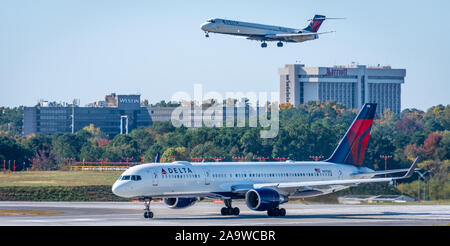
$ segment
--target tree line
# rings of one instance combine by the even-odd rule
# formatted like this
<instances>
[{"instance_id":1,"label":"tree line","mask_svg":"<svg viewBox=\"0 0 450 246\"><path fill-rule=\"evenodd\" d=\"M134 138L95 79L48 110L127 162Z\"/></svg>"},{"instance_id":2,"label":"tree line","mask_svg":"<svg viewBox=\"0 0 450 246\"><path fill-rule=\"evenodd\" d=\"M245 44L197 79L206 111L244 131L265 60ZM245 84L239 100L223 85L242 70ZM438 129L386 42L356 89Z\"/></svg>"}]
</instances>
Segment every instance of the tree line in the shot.
<instances>
[{"instance_id":1,"label":"tree line","mask_svg":"<svg viewBox=\"0 0 450 246\"><path fill-rule=\"evenodd\" d=\"M211 128L203 127L194 129L176 128L169 122L155 122L149 127L135 129L126 135L118 135L111 139L92 124L73 134L69 133L49 135L38 134L26 137L4 131L0 132L0 168L4 160L16 160L16 170L31 168L32 158L39 162L38 170L56 170L65 168L64 158L74 158L79 161L124 161L124 157L138 162L143 159L147 162L152 162L157 153L161 153L161 162L167 162L177 160L191 160L196 158L212 161L211 157L223 157L223 161L234 161L233 157L241 157L246 160L253 161L258 157L264 157L272 161L279 157L297 161L311 160L310 156L330 156L356 115L358 110L345 109L345 105L331 101L324 102L312 101L297 107L290 105L281 105L279 134L273 139L263 139L259 137L260 127L221 127ZM425 111L415 109L405 109L398 115L386 110L382 115L376 115L363 165L376 170L384 170L384 161L379 155L392 155L388 161L388 169L408 168L416 156L420 157L422 169L431 171L429 178L437 180L436 197L449 197L450 189L448 182L450 163L450 105L436 105ZM405 184L403 188L412 194L414 183Z\"/></svg>"}]
</instances>

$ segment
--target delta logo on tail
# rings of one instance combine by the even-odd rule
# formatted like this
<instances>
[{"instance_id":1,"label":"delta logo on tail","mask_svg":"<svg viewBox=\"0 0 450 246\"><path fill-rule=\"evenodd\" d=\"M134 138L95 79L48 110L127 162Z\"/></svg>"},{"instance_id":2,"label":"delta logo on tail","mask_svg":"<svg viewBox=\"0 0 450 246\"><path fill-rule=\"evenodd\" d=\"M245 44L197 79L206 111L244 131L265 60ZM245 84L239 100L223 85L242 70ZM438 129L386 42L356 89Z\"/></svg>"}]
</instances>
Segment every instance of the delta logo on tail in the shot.
<instances>
[{"instance_id":1,"label":"delta logo on tail","mask_svg":"<svg viewBox=\"0 0 450 246\"><path fill-rule=\"evenodd\" d=\"M367 146L368 145L371 128L376 111L377 104L371 103L366 103L363 108L360 112L343 138L333 154L327 161L329 162L346 164L358 166L362 166Z\"/></svg>"},{"instance_id":2,"label":"delta logo on tail","mask_svg":"<svg viewBox=\"0 0 450 246\"><path fill-rule=\"evenodd\" d=\"M313 19L311 21L308 27L307 26L304 30L316 33L319 29L321 25L324 21L326 18L326 16L320 15L315 15Z\"/></svg>"}]
</instances>

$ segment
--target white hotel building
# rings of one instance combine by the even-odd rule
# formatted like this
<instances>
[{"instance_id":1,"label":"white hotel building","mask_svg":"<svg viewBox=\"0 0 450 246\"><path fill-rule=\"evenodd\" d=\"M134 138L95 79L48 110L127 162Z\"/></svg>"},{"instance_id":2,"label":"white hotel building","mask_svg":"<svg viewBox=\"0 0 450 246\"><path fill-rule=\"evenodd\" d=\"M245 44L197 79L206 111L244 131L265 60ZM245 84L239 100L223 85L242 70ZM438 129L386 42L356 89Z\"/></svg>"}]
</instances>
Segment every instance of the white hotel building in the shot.
<instances>
[{"instance_id":1,"label":"white hotel building","mask_svg":"<svg viewBox=\"0 0 450 246\"><path fill-rule=\"evenodd\" d=\"M302 64L288 64L283 68L279 68L280 82L280 103L289 103L295 106L314 100L319 100L323 102L329 100L333 100L345 104L347 108L361 108L364 103L378 103L377 113L382 113L387 108L396 113L401 113L401 83L403 85L406 74L406 69L393 69L389 66L371 66L357 65L325 67L306 67Z\"/></svg>"}]
</instances>

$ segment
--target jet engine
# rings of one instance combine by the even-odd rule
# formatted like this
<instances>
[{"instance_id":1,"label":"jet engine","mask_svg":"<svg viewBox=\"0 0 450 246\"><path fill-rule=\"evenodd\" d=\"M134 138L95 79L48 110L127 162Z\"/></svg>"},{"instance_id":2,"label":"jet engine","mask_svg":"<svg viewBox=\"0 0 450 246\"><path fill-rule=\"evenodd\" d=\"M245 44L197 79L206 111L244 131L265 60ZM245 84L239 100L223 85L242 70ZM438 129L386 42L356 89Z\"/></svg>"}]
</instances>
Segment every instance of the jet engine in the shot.
<instances>
[{"instance_id":1,"label":"jet engine","mask_svg":"<svg viewBox=\"0 0 450 246\"><path fill-rule=\"evenodd\" d=\"M261 188L259 189L254 189L247 191L245 198L247 206L251 209L257 211L264 211L273 209L278 208L279 205L288 201L288 198L279 194L278 192L272 189L266 188Z\"/></svg>"},{"instance_id":2,"label":"jet engine","mask_svg":"<svg viewBox=\"0 0 450 246\"><path fill-rule=\"evenodd\" d=\"M170 207L168 208L176 209L185 208L194 205L198 199L196 198L182 198L178 197L176 198L164 198L164 203Z\"/></svg>"}]
</instances>

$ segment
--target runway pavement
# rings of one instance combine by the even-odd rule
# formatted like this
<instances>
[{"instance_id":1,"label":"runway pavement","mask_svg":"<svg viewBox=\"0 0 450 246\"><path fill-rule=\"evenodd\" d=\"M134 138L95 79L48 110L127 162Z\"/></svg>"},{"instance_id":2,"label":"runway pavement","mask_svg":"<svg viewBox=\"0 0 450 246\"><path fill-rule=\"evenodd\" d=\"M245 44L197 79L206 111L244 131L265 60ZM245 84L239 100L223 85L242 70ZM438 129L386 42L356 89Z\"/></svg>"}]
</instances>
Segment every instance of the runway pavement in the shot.
<instances>
[{"instance_id":1,"label":"runway pavement","mask_svg":"<svg viewBox=\"0 0 450 246\"><path fill-rule=\"evenodd\" d=\"M280 207L287 209L287 215L283 217L268 217L266 213L249 210L243 202L233 202L233 206L239 207L241 211L240 216L220 216L220 210L223 205L210 202L201 202L185 209L171 209L160 203L151 203L151 209L155 215L153 219L144 219L143 214L144 203L118 202L0 202L0 209L16 209L50 211L58 211L62 214L48 215L26 215L0 216L0 226L116 226L225 226L348 226L425 226L450 224L450 205L322 205L284 204Z\"/></svg>"}]
</instances>

